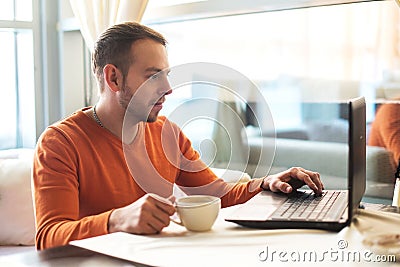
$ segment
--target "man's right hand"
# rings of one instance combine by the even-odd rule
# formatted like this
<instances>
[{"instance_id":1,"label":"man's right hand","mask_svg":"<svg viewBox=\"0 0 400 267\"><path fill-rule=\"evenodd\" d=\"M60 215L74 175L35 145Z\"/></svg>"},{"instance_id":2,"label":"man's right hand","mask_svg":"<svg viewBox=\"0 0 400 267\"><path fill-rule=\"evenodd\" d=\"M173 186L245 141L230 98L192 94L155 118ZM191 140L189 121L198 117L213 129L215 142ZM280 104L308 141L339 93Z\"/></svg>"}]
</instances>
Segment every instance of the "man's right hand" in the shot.
<instances>
[{"instance_id":1,"label":"man's right hand","mask_svg":"<svg viewBox=\"0 0 400 267\"><path fill-rule=\"evenodd\" d=\"M170 221L170 216L175 213L175 208L173 204L174 199L166 199L154 194L147 194L129 205L115 210L110 215L108 223L108 229L109 233L121 231L136 234L153 234L158 233L165 227L169 225Z\"/></svg>"}]
</instances>

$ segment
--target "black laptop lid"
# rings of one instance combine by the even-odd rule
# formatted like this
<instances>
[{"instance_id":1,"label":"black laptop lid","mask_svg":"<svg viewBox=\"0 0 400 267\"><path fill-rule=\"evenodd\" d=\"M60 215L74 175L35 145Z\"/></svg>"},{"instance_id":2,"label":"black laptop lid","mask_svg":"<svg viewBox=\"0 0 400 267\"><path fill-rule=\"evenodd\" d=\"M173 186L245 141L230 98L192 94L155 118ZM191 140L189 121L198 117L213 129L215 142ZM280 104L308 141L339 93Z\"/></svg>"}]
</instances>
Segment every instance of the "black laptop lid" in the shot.
<instances>
[{"instance_id":1,"label":"black laptop lid","mask_svg":"<svg viewBox=\"0 0 400 267\"><path fill-rule=\"evenodd\" d=\"M365 192L366 184L366 105L364 97L359 97L349 101L349 153L348 179L349 199L349 219L354 215Z\"/></svg>"}]
</instances>

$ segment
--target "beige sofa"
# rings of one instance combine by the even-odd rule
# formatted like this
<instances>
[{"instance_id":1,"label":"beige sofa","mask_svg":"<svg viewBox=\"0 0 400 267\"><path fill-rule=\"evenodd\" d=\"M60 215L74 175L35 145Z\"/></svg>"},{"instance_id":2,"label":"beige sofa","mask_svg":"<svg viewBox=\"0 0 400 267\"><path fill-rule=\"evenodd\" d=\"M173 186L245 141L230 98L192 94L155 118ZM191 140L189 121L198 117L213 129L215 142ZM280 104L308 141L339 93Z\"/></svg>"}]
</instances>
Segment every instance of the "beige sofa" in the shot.
<instances>
[{"instance_id":1,"label":"beige sofa","mask_svg":"<svg viewBox=\"0 0 400 267\"><path fill-rule=\"evenodd\" d=\"M300 166L312 170L320 172L323 181L327 188L346 188L347 182L347 163L348 147L346 143L316 141L292 139L278 138L273 142L271 138L253 137L249 139L250 155L247 171L250 175L258 176L265 175L271 167L271 173L275 173L294 166ZM377 147L367 146L366 165L366 188L365 197L385 200L386 203L391 203L394 190L394 176L396 169L392 162L392 153L383 148ZM274 146L276 146L275 154L272 163L272 167L258 162L265 162L271 151L274 151Z\"/></svg>"},{"instance_id":2,"label":"beige sofa","mask_svg":"<svg viewBox=\"0 0 400 267\"><path fill-rule=\"evenodd\" d=\"M35 227L31 187L31 170L33 153L32 149L14 149L10 150L4 150L0 151L0 237L0 256L35 249L34 244Z\"/></svg>"}]
</instances>

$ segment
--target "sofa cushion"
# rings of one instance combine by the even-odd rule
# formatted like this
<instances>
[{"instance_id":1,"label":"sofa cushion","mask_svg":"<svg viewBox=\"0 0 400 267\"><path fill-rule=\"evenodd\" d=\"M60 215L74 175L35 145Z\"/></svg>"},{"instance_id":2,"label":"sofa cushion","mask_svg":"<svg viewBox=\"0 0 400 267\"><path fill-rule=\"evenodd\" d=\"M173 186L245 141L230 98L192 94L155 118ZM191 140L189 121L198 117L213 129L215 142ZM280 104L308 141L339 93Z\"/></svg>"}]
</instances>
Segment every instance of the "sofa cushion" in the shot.
<instances>
[{"instance_id":1,"label":"sofa cushion","mask_svg":"<svg viewBox=\"0 0 400 267\"><path fill-rule=\"evenodd\" d=\"M18 153L11 156L11 158L7 158L2 151L0 154L0 222L0 245L34 245L35 229L35 225L31 187L31 179L32 153L25 153L22 157Z\"/></svg>"}]
</instances>

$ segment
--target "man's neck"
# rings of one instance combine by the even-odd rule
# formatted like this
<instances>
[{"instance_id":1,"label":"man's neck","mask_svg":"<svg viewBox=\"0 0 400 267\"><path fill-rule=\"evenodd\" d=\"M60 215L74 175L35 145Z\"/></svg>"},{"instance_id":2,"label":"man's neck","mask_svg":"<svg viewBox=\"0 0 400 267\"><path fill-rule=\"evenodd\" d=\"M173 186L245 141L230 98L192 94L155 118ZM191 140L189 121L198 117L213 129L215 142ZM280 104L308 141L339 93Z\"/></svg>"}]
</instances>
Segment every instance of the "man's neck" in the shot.
<instances>
[{"instance_id":1,"label":"man's neck","mask_svg":"<svg viewBox=\"0 0 400 267\"><path fill-rule=\"evenodd\" d=\"M131 143L135 138L138 132L138 127L140 122L132 119L128 122L126 120L124 125L124 120L125 112L122 108L118 109L112 108L111 105L103 103L100 100L93 108L87 111L89 112L86 114L94 120L103 128L107 130L113 134L118 138L123 141L127 144Z\"/></svg>"},{"instance_id":2,"label":"man's neck","mask_svg":"<svg viewBox=\"0 0 400 267\"><path fill-rule=\"evenodd\" d=\"M139 125L140 122L130 123L127 126L127 122L125 122L126 124L121 127L122 131L121 138L120 138L124 144L131 144L135 139L138 133Z\"/></svg>"}]
</instances>

